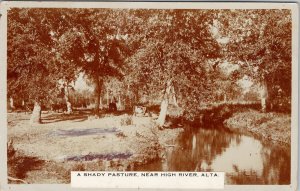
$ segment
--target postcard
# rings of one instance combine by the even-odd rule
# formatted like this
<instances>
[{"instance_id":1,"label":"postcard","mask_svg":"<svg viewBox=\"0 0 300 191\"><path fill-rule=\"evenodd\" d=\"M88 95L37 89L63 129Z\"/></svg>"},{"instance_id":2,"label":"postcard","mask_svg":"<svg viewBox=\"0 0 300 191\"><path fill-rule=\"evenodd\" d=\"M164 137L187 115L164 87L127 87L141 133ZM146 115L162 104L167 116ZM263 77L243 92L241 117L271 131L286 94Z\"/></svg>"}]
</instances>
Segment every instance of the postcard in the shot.
<instances>
[{"instance_id":1,"label":"postcard","mask_svg":"<svg viewBox=\"0 0 300 191\"><path fill-rule=\"evenodd\" d=\"M233 190L297 190L298 157L298 53L299 19L297 3L213 3L191 2L1 2L1 55L0 96L1 152L0 165L1 169L0 190L64 190L96 188L158 189L169 188L187 189L202 188Z\"/></svg>"}]
</instances>

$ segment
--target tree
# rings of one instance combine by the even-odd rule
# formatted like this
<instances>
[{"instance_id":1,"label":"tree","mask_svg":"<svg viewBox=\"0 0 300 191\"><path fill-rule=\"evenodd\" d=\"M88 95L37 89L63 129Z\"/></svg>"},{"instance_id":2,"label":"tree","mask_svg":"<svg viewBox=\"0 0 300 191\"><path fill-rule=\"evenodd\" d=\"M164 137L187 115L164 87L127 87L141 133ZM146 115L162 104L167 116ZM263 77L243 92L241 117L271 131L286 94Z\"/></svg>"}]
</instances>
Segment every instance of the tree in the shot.
<instances>
[{"instance_id":1,"label":"tree","mask_svg":"<svg viewBox=\"0 0 300 191\"><path fill-rule=\"evenodd\" d=\"M227 37L230 39L228 43L223 46L224 50L224 56L228 61L239 64L242 68L241 75L245 74L254 79L257 83L261 84L261 99L262 111L266 111L266 101L271 108L272 104L272 101L278 92L275 87L278 86L282 89L287 97L291 97L291 13L289 10L229 10L219 12L218 22L215 25L219 30L221 36Z\"/></svg>"},{"instance_id":2,"label":"tree","mask_svg":"<svg viewBox=\"0 0 300 191\"><path fill-rule=\"evenodd\" d=\"M125 43L126 35L120 33L123 26L123 22L126 17L123 15L126 11L115 10L111 9L72 9L64 13L65 18L70 22L72 27L66 32L62 34L59 38L67 39L63 46L61 53L62 60L70 60L76 63L76 67L95 83L95 98L96 96L95 115L99 115L100 99L104 82L106 76L114 76L120 78L123 76L122 69L122 62L126 49Z\"/></svg>"},{"instance_id":3,"label":"tree","mask_svg":"<svg viewBox=\"0 0 300 191\"><path fill-rule=\"evenodd\" d=\"M142 39L139 47L134 54L127 61L134 70L130 75L135 77L135 81L146 87L147 90L154 95L157 91L161 98L161 109L159 117L157 121L160 127L164 124L170 97L174 98L175 94L179 104L184 110L184 115L189 118L194 118L199 110L201 101L208 99L210 95L210 88L211 78L209 78L209 61L218 58L219 54L219 46L216 40L212 36L210 29L214 16L214 11L200 10L152 10L150 13L145 10L145 14L150 14L151 16L145 19L144 25L141 26L144 28Z\"/></svg>"},{"instance_id":4,"label":"tree","mask_svg":"<svg viewBox=\"0 0 300 191\"><path fill-rule=\"evenodd\" d=\"M39 8L21 9L15 8L10 10L8 16L9 20L8 27L8 80L9 94L22 95L30 100L35 100L35 108L32 117L32 122L41 122L41 111L42 101L49 103L56 102L60 95L64 97L67 108L67 112L71 113L72 109L69 97L69 91L73 89L72 84L77 77L79 72L77 64L74 60L63 56L64 50L69 48L72 41L73 24L70 19L73 15L67 14L69 9L43 9Z\"/></svg>"},{"instance_id":5,"label":"tree","mask_svg":"<svg viewBox=\"0 0 300 191\"><path fill-rule=\"evenodd\" d=\"M212 86L212 99L208 102L214 101L218 103L223 102L225 103L229 101L236 101L241 98L242 91L242 87L239 84L239 71L238 73L239 68L237 67L233 67L237 65L226 63L227 62L223 63L220 64L221 61L213 63L211 68L213 76L212 81L213 81Z\"/></svg>"},{"instance_id":6,"label":"tree","mask_svg":"<svg viewBox=\"0 0 300 191\"><path fill-rule=\"evenodd\" d=\"M34 100L34 107L31 119L31 123L41 123L41 113L42 101L49 99L52 93L56 91L57 79L54 74L58 72L53 66L55 62L53 53L51 50L51 43L50 35L44 30L42 21L45 16L42 10L28 9L22 9L14 8L8 11L8 48L7 52L8 60L8 67L7 71L8 75L8 96L17 97L21 97L25 100Z\"/></svg>"}]
</instances>

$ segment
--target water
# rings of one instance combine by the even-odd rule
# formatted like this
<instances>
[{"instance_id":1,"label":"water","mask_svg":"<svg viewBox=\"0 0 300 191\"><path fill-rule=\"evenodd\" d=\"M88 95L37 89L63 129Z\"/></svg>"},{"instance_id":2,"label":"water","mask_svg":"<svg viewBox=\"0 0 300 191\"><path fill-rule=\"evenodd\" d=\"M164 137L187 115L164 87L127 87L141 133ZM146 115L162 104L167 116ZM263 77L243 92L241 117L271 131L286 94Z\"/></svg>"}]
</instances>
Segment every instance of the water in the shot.
<instances>
[{"instance_id":1,"label":"water","mask_svg":"<svg viewBox=\"0 0 300 191\"><path fill-rule=\"evenodd\" d=\"M290 148L284 147L263 141L262 141L257 138L230 131L230 130L221 127L216 129L192 128L186 129L182 136L178 138L177 142L179 146L174 148L167 148L166 160L158 161L140 167L136 170L153 171L218 171L225 172L226 176L225 184L290 184Z\"/></svg>"}]
</instances>

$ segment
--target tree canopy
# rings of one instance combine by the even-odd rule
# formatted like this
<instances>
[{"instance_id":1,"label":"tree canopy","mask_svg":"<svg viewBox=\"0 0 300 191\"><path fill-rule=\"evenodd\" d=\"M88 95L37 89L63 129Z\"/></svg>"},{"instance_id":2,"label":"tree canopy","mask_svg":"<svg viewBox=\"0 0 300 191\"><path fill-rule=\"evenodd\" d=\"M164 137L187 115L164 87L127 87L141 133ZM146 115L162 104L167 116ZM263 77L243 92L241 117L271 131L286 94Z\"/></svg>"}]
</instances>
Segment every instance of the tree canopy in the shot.
<instances>
[{"instance_id":1,"label":"tree canopy","mask_svg":"<svg viewBox=\"0 0 300 191\"><path fill-rule=\"evenodd\" d=\"M117 86L118 92L122 91L129 97L140 97L144 95L152 102L172 99L178 106L182 108L186 117L191 119L198 115L202 103L215 101L218 96L230 92L232 100L242 92L237 82L247 76L255 83L266 87L269 98L275 98L279 92L290 99L291 93L291 16L289 10L193 10L177 9L173 10L147 9L86 9L14 8L8 11L8 96L34 100L45 99L50 100L59 94L59 84L63 82L66 88L65 95L67 95L68 87L77 79L79 74L83 73L95 87L96 113L98 113L101 97L104 91L112 91L113 87L106 86ZM227 63L238 66L227 75L220 69L222 63Z\"/></svg>"},{"instance_id":2,"label":"tree canopy","mask_svg":"<svg viewBox=\"0 0 300 191\"><path fill-rule=\"evenodd\" d=\"M141 43L135 54L130 57L127 61L133 70L130 76L135 79L132 83L139 84L141 89L154 96L162 96L165 89L166 84L168 80L172 80L172 84L175 89L176 96L179 100L181 106L184 107L187 115L194 114L199 109L201 101L205 101L211 92L210 84L211 78L209 78L210 62L216 59L220 56L219 46L217 42L212 36L210 30L210 26L214 17L214 12L209 11L183 10L165 10L163 11L153 11L142 26L144 30ZM197 25L192 23L198 23Z\"/></svg>"},{"instance_id":3,"label":"tree canopy","mask_svg":"<svg viewBox=\"0 0 300 191\"><path fill-rule=\"evenodd\" d=\"M224 58L241 66L241 75L246 74L251 77L257 82L261 83L265 82L268 87L269 96L273 99L279 88L289 97L291 96L291 58L292 40L291 31L292 27L290 10L239 10L223 11L219 14L220 20L219 18L220 33L225 36L226 36L231 40L224 47L225 51Z\"/></svg>"}]
</instances>

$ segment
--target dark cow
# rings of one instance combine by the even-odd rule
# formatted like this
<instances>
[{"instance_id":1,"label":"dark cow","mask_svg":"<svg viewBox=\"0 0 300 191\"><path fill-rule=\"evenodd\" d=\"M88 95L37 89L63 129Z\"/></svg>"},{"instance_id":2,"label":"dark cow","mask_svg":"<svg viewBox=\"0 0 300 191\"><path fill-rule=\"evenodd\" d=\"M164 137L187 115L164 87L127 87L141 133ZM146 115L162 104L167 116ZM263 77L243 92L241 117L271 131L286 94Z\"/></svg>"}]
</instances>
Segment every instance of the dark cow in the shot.
<instances>
[{"instance_id":1,"label":"dark cow","mask_svg":"<svg viewBox=\"0 0 300 191\"><path fill-rule=\"evenodd\" d=\"M117 107L116 103L109 103L109 111L113 111L111 112L117 111Z\"/></svg>"},{"instance_id":2,"label":"dark cow","mask_svg":"<svg viewBox=\"0 0 300 191\"><path fill-rule=\"evenodd\" d=\"M55 112L59 112L57 113L67 111L66 105L61 103L57 103L59 104L51 104L51 110Z\"/></svg>"}]
</instances>

